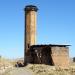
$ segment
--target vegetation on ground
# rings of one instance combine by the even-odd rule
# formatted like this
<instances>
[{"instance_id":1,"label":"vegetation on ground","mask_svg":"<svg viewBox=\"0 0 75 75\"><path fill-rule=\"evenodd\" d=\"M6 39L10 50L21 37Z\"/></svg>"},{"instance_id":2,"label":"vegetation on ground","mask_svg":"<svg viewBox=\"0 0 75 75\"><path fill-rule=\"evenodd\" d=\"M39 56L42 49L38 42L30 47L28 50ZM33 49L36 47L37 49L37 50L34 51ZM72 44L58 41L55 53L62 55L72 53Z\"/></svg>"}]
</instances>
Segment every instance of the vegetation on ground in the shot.
<instances>
[{"instance_id":1,"label":"vegetation on ground","mask_svg":"<svg viewBox=\"0 0 75 75\"><path fill-rule=\"evenodd\" d=\"M31 73L30 75L75 75L75 63L73 62L72 61L69 67L64 69L57 66L53 66L42 64L28 64L27 66L23 67L16 67L14 66L13 69L9 68L1 75L20 75L20 73L25 73L22 75L26 75L25 72L25 71ZM11 63L10 61L3 58L2 57L1 62L6 63L8 62L12 64L15 65L16 62L12 61Z\"/></svg>"}]
</instances>

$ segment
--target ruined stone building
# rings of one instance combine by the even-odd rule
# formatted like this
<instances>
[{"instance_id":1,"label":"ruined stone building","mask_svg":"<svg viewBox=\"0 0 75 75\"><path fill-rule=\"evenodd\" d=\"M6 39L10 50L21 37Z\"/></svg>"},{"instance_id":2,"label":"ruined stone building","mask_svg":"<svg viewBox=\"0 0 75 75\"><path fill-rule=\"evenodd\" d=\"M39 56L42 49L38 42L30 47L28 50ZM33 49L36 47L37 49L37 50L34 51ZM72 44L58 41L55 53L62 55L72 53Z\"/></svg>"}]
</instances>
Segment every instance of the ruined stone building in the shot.
<instances>
[{"instance_id":1,"label":"ruined stone building","mask_svg":"<svg viewBox=\"0 0 75 75\"><path fill-rule=\"evenodd\" d=\"M41 64L46 64L50 65L63 66L64 67L69 65L69 47L68 46L70 45L58 45L54 44L44 45L38 45L34 44L36 43L36 13L38 9L37 7L32 5L27 5L29 6L26 6L24 10L25 10L25 43L24 48L25 46L24 51L24 62L26 63Z\"/></svg>"}]
</instances>

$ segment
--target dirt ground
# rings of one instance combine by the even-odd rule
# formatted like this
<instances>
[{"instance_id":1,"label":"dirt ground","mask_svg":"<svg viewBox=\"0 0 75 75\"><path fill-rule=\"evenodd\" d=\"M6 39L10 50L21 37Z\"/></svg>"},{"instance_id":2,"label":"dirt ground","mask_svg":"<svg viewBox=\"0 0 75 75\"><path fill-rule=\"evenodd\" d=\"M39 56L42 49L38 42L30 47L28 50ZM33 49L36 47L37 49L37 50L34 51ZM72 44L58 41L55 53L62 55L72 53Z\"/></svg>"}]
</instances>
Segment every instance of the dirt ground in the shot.
<instances>
[{"instance_id":1,"label":"dirt ground","mask_svg":"<svg viewBox=\"0 0 75 75\"><path fill-rule=\"evenodd\" d=\"M24 67L20 67L16 68L15 67L11 70L7 70L4 74L1 75L75 75L75 66L73 65L68 68L70 69L61 69L58 67L52 66L41 64L28 64L28 65Z\"/></svg>"}]
</instances>

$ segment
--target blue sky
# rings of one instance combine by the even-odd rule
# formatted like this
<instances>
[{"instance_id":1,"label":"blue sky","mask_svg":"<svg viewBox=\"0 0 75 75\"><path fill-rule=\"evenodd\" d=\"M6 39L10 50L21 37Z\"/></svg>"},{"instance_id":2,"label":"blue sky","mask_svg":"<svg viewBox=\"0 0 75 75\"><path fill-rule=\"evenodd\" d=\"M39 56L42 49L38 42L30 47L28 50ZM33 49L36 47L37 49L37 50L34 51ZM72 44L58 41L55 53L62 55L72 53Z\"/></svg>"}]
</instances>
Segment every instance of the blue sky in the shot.
<instances>
[{"instance_id":1,"label":"blue sky","mask_svg":"<svg viewBox=\"0 0 75 75\"><path fill-rule=\"evenodd\" d=\"M24 55L23 56L24 48L24 7L27 5L32 4L37 6L39 10L38 9L37 16L37 44L69 44L73 46L70 46L70 52L69 50L70 56L70 57L74 57L75 55L75 0L0 0L0 55L4 56L2 57L10 58L14 58L23 57Z\"/></svg>"}]
</instances>

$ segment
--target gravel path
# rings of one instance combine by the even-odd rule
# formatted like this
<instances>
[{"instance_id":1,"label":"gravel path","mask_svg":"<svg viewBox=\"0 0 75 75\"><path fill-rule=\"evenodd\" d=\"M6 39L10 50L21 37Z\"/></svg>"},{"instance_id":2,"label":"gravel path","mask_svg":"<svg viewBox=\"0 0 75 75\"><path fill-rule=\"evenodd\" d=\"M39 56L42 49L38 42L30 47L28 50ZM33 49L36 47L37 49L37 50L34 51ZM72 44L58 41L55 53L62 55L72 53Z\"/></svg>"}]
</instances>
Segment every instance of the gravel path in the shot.
<instances>
[{"instance_id":1,"label":"gravel path","mask_svg":"<svg viewBox=\"0 0 75 75\"><path fill-rule=\"evenodd\" d=\"M2 75L32 75L32 71L31 73L28 69L24 68L14 68L13 70L9 71Z\"/></svg>"}]
</instances>

